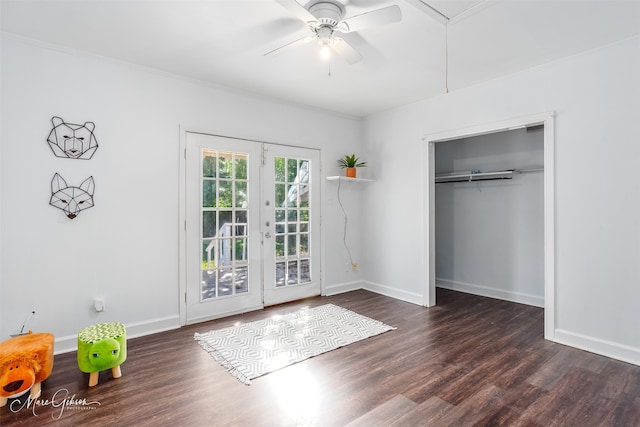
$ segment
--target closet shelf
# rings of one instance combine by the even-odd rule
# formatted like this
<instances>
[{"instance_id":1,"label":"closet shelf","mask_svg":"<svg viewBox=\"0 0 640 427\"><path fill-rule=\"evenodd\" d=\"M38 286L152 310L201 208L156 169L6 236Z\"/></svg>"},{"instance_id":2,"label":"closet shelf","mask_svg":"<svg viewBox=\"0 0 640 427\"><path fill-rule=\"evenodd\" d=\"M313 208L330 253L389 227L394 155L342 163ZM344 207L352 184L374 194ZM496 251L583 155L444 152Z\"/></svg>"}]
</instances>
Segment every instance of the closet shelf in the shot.
<instances>
[{"instance_id":1,"label":"closet shelf","mask_svg":"<svg viewBox=\"0 0 640 427\"><path fill-rule=\"evenodd\" d=\"M356 182L372 182L374 181L370 179L356 178L351 178L343 176L327 176L326 179L328 181L335 181Z\"/></svg>"},{"instance_id":2,"label":"closet shelf","mask_svg":"<svg viewBox=\"0 0 640 427\"><path fill-rule=\"evenodd\" d=\"M495 180L512 179L513 175L522 173L543 171L543 168L535 168L533 169L517 170L515 169L509 170L485 172L473 171L455 172L447 174L435 175L435 183L469 182L491 180Z\"/></svg>"}]
</instances>

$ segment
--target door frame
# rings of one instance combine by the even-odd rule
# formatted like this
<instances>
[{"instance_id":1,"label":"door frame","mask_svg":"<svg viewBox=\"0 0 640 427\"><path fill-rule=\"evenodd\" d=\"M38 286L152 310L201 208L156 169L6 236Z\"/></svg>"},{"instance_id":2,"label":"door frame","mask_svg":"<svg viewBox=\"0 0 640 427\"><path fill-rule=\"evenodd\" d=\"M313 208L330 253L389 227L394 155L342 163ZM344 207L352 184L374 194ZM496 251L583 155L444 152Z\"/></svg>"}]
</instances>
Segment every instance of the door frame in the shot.
<instances>
[{"instance_id":1,"label":"door frame","mask_svg":"<svg viewBox=\"0 0 640 427\"><path fill-rule=\"evenodd\" d=\"M537 125L544 125L544 271L544 338L553 341L555 329L555 194L555 170L554 111L537 114L469 127L452 130L429 135L423 137L424 147L424 188L428 191L424 200L424 210L423 226L425 231L423 245L424 249L423 276L425 278L423 288L423 306L430 307L436 305L435 238L435 144L442 142L511 130Z\"/></svg>"},{"instance_id":2,"label":"door frame","mask_svg":"<svg viewBox=\"0 0 640 427\"><path fill-rule=\"evenodd\" d=\"M319 219L320 253L320 295L326 295L324 278L325 264L325 232L323 224L325 209L325 186L322 169L322 149L314 147L306 147L301 145L271 142L254 137L238 135L232 136L221 132L194 126L179 125L179 148L178 152L179 162L179 199L178 222L178 286L179 318L181 327L187 325L187 240L186 236L187 218L186 193L187 177L186 159L187 155L187 133L198 133L225 138L243 140L262 144L277 145L317 150L319 154L320 191L319 196L321 203Z\"/></svg>"}]
</instances>

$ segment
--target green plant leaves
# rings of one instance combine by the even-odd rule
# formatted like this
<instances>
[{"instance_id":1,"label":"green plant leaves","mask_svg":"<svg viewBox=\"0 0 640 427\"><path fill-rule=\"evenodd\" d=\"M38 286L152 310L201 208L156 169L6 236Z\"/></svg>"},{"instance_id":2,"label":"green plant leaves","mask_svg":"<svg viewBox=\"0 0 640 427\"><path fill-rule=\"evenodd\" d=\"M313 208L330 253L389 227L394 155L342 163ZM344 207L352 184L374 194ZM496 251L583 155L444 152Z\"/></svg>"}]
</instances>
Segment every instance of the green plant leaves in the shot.
<instances>
[{"instance_id":1,"label":"green plant leaves","mask_svg":"<svg viewBox=\"0 0 640 427\"><path fill-rule=\"evenodd\" d=\"M338 160L338 162L341 168L367 167L366 162L360 162L358 158L357 158L355 154L350 154L352 155L345 155L342 159Z\"/></svg>"}]
</instances>

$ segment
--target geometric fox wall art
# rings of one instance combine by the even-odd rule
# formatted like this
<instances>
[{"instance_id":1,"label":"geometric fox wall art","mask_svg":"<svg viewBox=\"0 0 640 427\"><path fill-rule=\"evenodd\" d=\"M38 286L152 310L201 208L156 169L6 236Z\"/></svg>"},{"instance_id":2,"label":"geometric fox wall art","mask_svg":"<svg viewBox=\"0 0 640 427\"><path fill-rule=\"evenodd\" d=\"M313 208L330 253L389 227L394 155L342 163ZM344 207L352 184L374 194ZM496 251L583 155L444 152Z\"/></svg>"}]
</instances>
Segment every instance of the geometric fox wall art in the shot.
<instances>
[{"instance_id":1,"label":"geometric fox wall art","mask_svg":"<svg viewBox=\"0 0 640 427\"><path fill-rule=\"evenodd\" d=\"M89 160L98 148L98 144L94 134L95 124L92 122L86 122L82 125L69 123L65 123L61 117L53 117L52 120L53 127L47 139L49 145L55 156L64 158Z\"/></svg>"},{"instance_id":2,"label":"geometric fox wall art","mask_svg":"<svg viewBox=\"0 0 640 427\"><path fill-rule=\"evenodd\" d=\"M94 195L95 184L92 176L84 180L78 187L74 186L69 186L65 180L56 172L51 182L51 193L50 205L55 207L64 211L65 215L70 219L76 218L80 211L93 207L94 203L93 195Z\"/></svg>"}]
</instances>

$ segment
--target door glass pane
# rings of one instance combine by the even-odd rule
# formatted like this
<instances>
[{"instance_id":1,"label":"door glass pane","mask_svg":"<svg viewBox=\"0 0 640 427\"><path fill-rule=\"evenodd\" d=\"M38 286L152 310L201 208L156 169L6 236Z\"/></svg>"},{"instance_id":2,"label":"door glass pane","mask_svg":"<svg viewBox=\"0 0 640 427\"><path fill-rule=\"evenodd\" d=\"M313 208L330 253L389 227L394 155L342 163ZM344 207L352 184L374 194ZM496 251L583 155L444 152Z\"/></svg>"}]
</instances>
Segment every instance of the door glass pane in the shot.
<instances>
[{"instance_id":1,"label":"door glass pane","mask_svg":"<svg viewBox=\"0 0 640 427\"><path fill-rule=\"evenodd\" d=\"M216 207L216 181L208 179L203 179L202 185L203 191L202 198L202 207Z\"/></svg>"},{"instance_id":2,"label":"door glass pane","mask_svg":"<svg viewBox=\"0 0 640 427\"><path fill-rule=\"evenodd\" d=\"M235 283L235 293L238 294L245 293L249 291L248 278L248 266L244 266L242 267L237 267L235 271L236 282Z\"/></svg>"},{"instance_id":3,"label":"door glass pane","mask_svg":"<svg viewBox=\"0 0 640 427\"><path fill-rule=\"evenodd\" d=\"M289 158L286 162L287 166L287 182L295 182L297 177L297 161L298 160Z\"/></svg>"},{"instance_id":4,"label":"door glass pane","mask_svg":"<svg viewBox=\"0 0 640 427\"><path fill-rule=\"evenodd\" d=\"M285 159L283 158L276 158L274 163L275 169L275 181L278 182L284 182L285 180Z\"/></svg>"},{"instance_id":5,"label":"door glass pane","mask_svg":"<svg viewBox=\"0 0 640 427\"><path fill-rule=\"evenodd\" d=\"M285 184L276 184L275 187L275 200L276 206L284 206L285 196Z\"/></svg>"},{"instance_id":6,"label":"door glass pane","mask_svg":"<svg viewBox=\"0 0 640 427\"><path fill-rule=\"evenodd\" d=\"M202 244L202 270L210 270L215 268L215 254L216 254L213 250L213 239L203 239Z\"/></svg>"},{"instance_id":7,"label":"door glass pane","mask_svg":"<svg viewBox=\"0 0 640 427\"><path fill-rule=\"evenodd\" d=\"M306 283L311 281L310 268L310 260L308 259L303 259L301 260L300 261L300 282L302 283Z\"/></svg>"},{"instance_id":8,"label":"door glass pane","mask_svg":"<svg viewBox=\"0 0 640 427\"><path fill-rule=\"evenodd\" d=\"M298 194L298 186L294 184L295 185L288 185L287 188L287 204L285 204L289 207L295 207L297 206Z\"/></svg>"},{"instance_id":9,"label":"door glass pane","mask_svg":"<svg viewBox=\"0 0 640 427\"><path fill-rule=\"evenodd\" d=\"M247 168L249 157L248 153L225 152L206 149L201 152L202 171L201 182L202 187L201 220L202 227L201 232L202 259L201 266L201 301L230 296L249 292L248 251L249 232L247 211L249 203L248 185L249 177Z\"/></svg>"},{"instance_id":10,"label":"door glass pane","mask_svg":"<svg viewBox=\"0 0 640 427\"><path fill-rule=\"evenodd\" d=\"M237 180L247 180L247 169L248 155L241 153L235 153L234 159L235 159L234 171L234 175Z\"/></svg>"},{"instance_id":11,"label":"door glass pane","mask_svg":"<svg viewBox=\"0 0 640 427\"><path fill-rule=\"evenodd\" d=\"M235 222L238 224L243 224L246 230L247 226L247 211L245 210L236 210L235 213Z\"/></svg>"},{"instance_id":12,"label":"door glass pane","mask_svg":"<svg viewBox=\"0 0 640 427\"><path fill-rule=\"evenodd\" d=\"M307 207L309 206L308 202L309 190L309 186L307 185L300 185L299 188L299 202L298 206L301 207Z\"/></svg>"},{"instance_id":13,"label":"door glass pane","mask_svg":"<svg viewBox=\"0 0 640 427\"><path fill-rule=\"evenodd\" d=\"M217 152L218 162L218 178L231 178L232 174L233 159L233 154L228 152Z\"/></svg>"},{"instance_id":14,"label":"door glass pane","mask_svg":"<svg viewBox=\"0 0 640 427\"><path fill-rule=\"evenodd\" d=\"M240 223L236 222L234 233L235 236L244 236L248 235L248 231L247 228L246 223ZM238 215L236 215L236 218L238 218Z\"/></svg>"},{"instance_id":15,"label":"door glass pane","mask_svg":"<svg viewBox=\"0 0 640 427\"><path fill-rule=\"evenodd\" d=\"M230 226L232 222L232 211L228 210L219 210L217 211L219 218L219 228L218 233L222 233L222 235L230 236Z\"/></svg>"},{"instance_id":16,"label":"door glass pane","mask_svg":"<svg viewBox=\"0 0 640 427\"><path fill-rule=\"evenodd\" d=\"M216 297L217 283L217 270L213 269L202 271L202 299L204 300Z\"/></svg>"},{"instance_id":17,"label":"door glass pane","mask_svg":"<svg viewBox=\"0 0 640 427\"><path fill-rule=\"evenodd\" d=\"M285 252L284 251L284 235L279 235L281 236L276 236L276 246L275 250L277 259L278 258L283 257Z\"/></svg>"},{"instance_id":18,"label":"door glass pane","mask_svg":"<svg viewBox=\"0 0 640 427\"><path fill-rule=\"evenodd\" d=\"M298 262L296 261L289 261L288 263L287 276L287 285L293 285L298 284Z\"/></svg>"},{"instance_id":19,"label":"door glass pane","mask_svg":"<svg viewBox=\"0 0 640 427\"><path fill-rule=\"evenodd\" d=\"M299 238L300 238L299 248L298 253L302 256L308 256L308 245L309 235L307 234L300 234Z\"/></svg>"},{"instance_id":20,"label":"door glass pane","mask_svg":"<svg viewBox=\"0 0 640 427\"><path fill-rule=\"evenodd\" d=\"M275 209L275 244L276 266L275 287L293 286L312 281L310 263L310 244L309 223L310 211L313 207L309 195L310 162L305 159L278 157L274 158L275 175L274 191Z\"/></svg>"},{"instance_id":21,"label":"door glass pane","mask_svg":"<svg viewBox=\"0 0 640 427\"><path fill-rule=\"evenodd\" d=\"M202 163L202 177L215 177L217 156L215 151L206 150L203 152Z\"/></svg>"},{"instance_id":22,"label":"door glass pane","mask_svg":"<svg viewBox=\"0 0 640 427\"><path fill-rule=\"evenodd\" d=\"M227 296L232 294L233 288L232 283L233 285L233 269L229 267L224 267L219 269L219 277L218 296Z\"/></svg>"},{"instance_id":23,"label":"door glass pane","mask_svg":"<svg viewBox=\"0 0 640 427\"><path fill-rule=\"evenodd\" d=\"M224 180L219 180L218 187L218 206L224 208L228 208L232 207L233 203L232 202L233 198L232 187L232 181Z\"/></svg>"},{"instance_id":24,"label":"door glass pane","mask_svg":"<svg viewBox=\"0 0 640 427\"><path fill-rule=\"evenodd\" d=\"M237 260L247 260L247 251L248 247L247 244L247 240L244 238L240 238L238 239L234 239L234 259Z\"/></svg>"},{"instance_id":25,"label":"door glass pane","mask_svg":"<svg viewBox=\"0 0 640 427\"><path fill-rule=\"evenodd\" d=\"M202 211L202 238L213 237L216 235L217 228L216 215L216 211Z\"/></svg>"},{"instance_id":26,"label":"door glass pane","mask_svg":"<svg viewBox=\"0 0 640 427\"><path fill-rule=\"evenodd\" d=\"M288 234L288 248L287 252L290 257L288 258L291 258L295 257L297 248L296 245L296 234Z\"/></svg>"},{"instance_id":27,"label":"door glass pane","mask_svg":"<svg viewBox=\"0 0 640 427\"><path fill-rule=\"evenodd\" d=\"M247 199L247 182L246 181L242 182L235 182L235 206L241 208L247 208L248 204Z\"/></svg>"},{"instance_id":28,"label":"door glass pane","mask_svg":"<svg viewBox=\"0 0 640 427\"><path fill-rule=\"evenodd\" d=\"M281 287L285 285L285 262L276 262L276 287Z\"/></svg>"}]
</instances>

